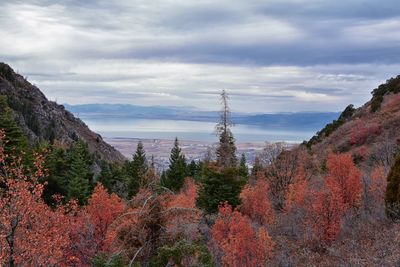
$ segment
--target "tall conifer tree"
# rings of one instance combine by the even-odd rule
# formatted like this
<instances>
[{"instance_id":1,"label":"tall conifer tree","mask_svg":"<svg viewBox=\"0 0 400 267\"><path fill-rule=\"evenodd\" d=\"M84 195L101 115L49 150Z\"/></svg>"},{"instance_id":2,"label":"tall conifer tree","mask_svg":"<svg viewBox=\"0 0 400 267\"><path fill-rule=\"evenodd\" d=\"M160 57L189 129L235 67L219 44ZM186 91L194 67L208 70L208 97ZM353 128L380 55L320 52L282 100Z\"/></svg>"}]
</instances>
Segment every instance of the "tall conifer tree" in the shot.
<instances>
[{"instance_id":1,"label":"tall conifer tree","mask_svg":"<svg viewBox=\"0 0 400 267\"><path fill-rule=\"evenodd\" d=\"M217 164L223 168L236 167L237 163L236 151L235 140L231 131L230 128L233 124L231 120L231 114L230 109L228 105L228 96L224 89L221 93L221 98L222 108L220 114L220 120L216 127L216 132L219 137L219 142L216 153L217 155Z\"/></svg>"},{"instance_id":2,"label":"tall conifer tree","mask_svg":"<svg viewBox=\"0 0 400 267\"><path fill-rule=\"evenodd\" d=\"M90 168L93 162L87 146L83 141L79 140L74 146L70 152L69 159L70 168L68 174L68 184L67 188L68 192L68 199L75 199L81 204L85 204L91 192L92 175Z\"/></svg>"},{"instance_id":3,"label":"tall conifer tree","mask_svg":"<svg viewBox=\"0 0 400 267\"><path fill-rule=\"evenodd\" d=\"M130 165L131 165L130 170L130 175L128 183L128 195L131 197L137 193L140 187L144 185L145 181L145 175L147 171L148 168L147 161L143 144L140 140L137 145L137 148L135 153L133 157L133 160Z\"/></svg>"},{"instance_id":4,"label":"tall conifer tree","mask_svg":"<svg viewBox=\"0 0 400 267\"><path fill-rule=\"evenodd\" d=\"M180 149L177 137L174 142L174 146L171 151L170 160L170 164L168 169L163 176L161 181L161 185L177 193L182 187L184 183L184 179L187 175L187 169L186 160Z\"/></svg>"},{"instance_id":5,"label":"tall conifer tree","mask_svg":"<svg viewBox=\"0 0 400 267\"><path fill-rule=\"evenodd\" d=\"M219 136L219 142L216 153L217 155L217 166L211 163L205 163L208 165L201 171L198 195L196 202L198 207L199 207L208 213L213 213L217 211L220 204L227 202L234 207L240 204L240 200L239 195L246 180L243 173L248 171L238 169L237 162L235 140L231 131L230 128L233 124L230 118L230 111L228 105L228 96L226 92L222 90L221 97L222 107L220 120L216 126L216 132ZM245 158L244 161L244 168L245 164Z\"/></svg>"},{"instance_id":6,"label":"tall conifer tree","mask_svg":"<svg viewBox=\"0 0 400 267\"><path fill-rule=\"evenodd\" d=\"M242 154L241 157L239 165L239 175L243 176L242 177L247 179L249 174L249 172L248 168L246 164L246 158L244 154Z\"/></svg>"},{"instance_id":7,"label":"tall conifer tree","mask_svg":"<svg viewBox=\"0 0 400 267\"><path fill-rule=\"evenodd\" d=\"M5 131L5 141L4 148L6 153L12 155L14 154L14 149L18 153L26 150L28 142L22 131L15 121L12 110L8 105L6 96L0 96L0 129Z\"/></svg>"}]
</instances>

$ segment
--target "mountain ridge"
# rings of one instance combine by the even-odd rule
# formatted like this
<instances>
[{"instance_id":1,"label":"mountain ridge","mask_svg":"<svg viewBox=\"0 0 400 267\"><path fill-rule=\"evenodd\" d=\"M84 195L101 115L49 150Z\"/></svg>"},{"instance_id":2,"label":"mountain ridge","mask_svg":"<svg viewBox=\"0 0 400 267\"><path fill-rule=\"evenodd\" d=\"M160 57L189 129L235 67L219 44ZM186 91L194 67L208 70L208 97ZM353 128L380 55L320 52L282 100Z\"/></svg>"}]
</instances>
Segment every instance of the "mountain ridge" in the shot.
<instances>
[{"instance_id":1,"label":"mountain ridge","mask_svg":"<svg viewBox=\"0 0 400 267\"><path fill-rule=\"evenodd\" d=\"M77 118L63 106L48 100L38 87L28 82L24 77L17 73L7 64L0 62L0 95L7 96L7 101L14 114L16 120L19 125L31 144L37 144L43 141L54 143L64 146L70 146L80 139L88 143L89 151L94 154L97 159L109 162L123 162L125 159L123 155L110 145L103 141L102 136L91 131L85 123L81 119Z\"/></svg>"},{"instance_id":2,"label":"mountain ridge","mask_svg":"<svg viewBox=\"0 0 400 267\"><path fill-rule=\"evenodd\" d=\"M351 153L356 161L363 161L367 163L379 159L386 162L387 166L393 164L393 155L397 153L397 148L400 143L400 74L399 76L389 79L372 91L372 98L362 106L355 108L350 105L344 110L339 118L328 124L315 135L311 140L303 143L314 153L319 154L321 158L326 151L344 152ZM386 160L392 158L390 162Z\"/></svg>"},{"instance_id":3,"label":"mountain ridge","mask_svg":"<svg viewBox=\"0 0 400 267\"><path fill-rule=\"evenodd\" d=\"M144 106L125 104L103 104L97 103L95 104L87 104L73 105L65 104L66 107L78 117L85 119L112 118L120 119L122 118L155 119L182 120L195 121L216 122L219 118L219 111L203 111L192 108L185 107L181 108L177 107L149 106ZM312 128L313 129L318 129L322 127L328 122L336 118L341 113L335 112L294 112L262 113L252 114L232 112L232 119L234 123L239 124L258 126L265 128L284 129L295 129L300 130Z\"/></svg>"}]
</instances>

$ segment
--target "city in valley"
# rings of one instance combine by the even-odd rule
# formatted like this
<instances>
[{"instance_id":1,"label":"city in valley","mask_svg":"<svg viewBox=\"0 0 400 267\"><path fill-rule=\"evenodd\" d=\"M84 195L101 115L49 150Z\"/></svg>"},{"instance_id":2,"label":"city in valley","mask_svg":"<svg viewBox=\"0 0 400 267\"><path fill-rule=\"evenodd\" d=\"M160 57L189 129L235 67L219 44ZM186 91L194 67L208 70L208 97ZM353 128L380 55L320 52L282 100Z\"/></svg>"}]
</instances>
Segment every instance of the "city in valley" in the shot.
<instances>
[{"instance_id":1,"label":"city in valley","mask_svg":"<svg viewBox=\"0 0 400 267\"><path fill-rule=\"evenodd\" d=\"M160 139L150 139L128 138L104 138L105 141L113 146L121 152L127 159L131 159L133 154L135 153L136 147L139 141L143 143L147 158L150 159L153 155L155 164L160 171L168 168L171 149L173 145L174 140ZM179 140L180 147L188 162L192 160L198 161L202 159L211 151L211 157L213 153L217 144L209 141L197 141ZM250 168L251 168L254 162L256 155L262 151L263 151L266 146L267 142L245 142L243 143L237 143L237 153L239 158L242 153L246 156L247 162Z\"/></svg>"}]
</instances>

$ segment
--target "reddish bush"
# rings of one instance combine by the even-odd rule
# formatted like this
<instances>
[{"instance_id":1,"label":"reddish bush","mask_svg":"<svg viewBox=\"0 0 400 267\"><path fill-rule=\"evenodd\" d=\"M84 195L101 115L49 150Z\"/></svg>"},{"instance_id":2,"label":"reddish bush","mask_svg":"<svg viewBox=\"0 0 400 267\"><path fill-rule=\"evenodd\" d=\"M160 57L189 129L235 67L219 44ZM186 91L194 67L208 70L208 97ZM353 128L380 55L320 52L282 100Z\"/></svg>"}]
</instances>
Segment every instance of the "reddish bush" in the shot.
<instances>
[{"instance_id":1,"label":"reddish bush","mask_svg":"<svg viewBox=\"0 0 400 267\"><path fill-rule=\"evenodd\" d=\"M309 193L308 182L305 177L305 175L304 171L301 171L296 177L294 183L289 186L289 189L286 201L285 211L290 211L291 209L295 209L304 208L306 199Z\"/></svg>"},{"instance_id":2,"label":"reddish bush","mask_svg":"<svg viewBox=\"0 0 400 267\"><path fill-rule=\"evenodd\" d=\"M307 240L312 242L315 246L322 247L332 244L331 243L337 236L340 232L342 217L346 209L342 201L341 197L337 193L327 189L328 190L323 190L314 194L313 198L314 200L309 208L307 223L311 230L306 238Z\"/></svg>"},{"instance_id":3,"label":"reddish bush","mask_svg":"<svg viewBox=\"0 0 400 267\"><path fill-rule=\"evenodd\" d=\"M5 154L3 147L0 146L0 214L0 265L9 266L66 266L66 261L64 251L69 246L70 242L68 234L65 230L65 226L69 224L69 217L65 215L63 207L52 210L45 204L41 197L44 186L38 182L45 174L43 167L44 159L40 154L35 155L34 169L27 172L22 163L20 158L11 157ZM0 145L5 135L0 130Z\"/></svg>"},{"instance_id":4,"label":"reddish bush","mask_svg":"<svg viewBox=\"0 0 400 267\"><path fill-rule=\"evenodd\" d=\"M369 158L371 153L369 147L365 145L362 146L357 148L353 150L353 156L354 160L356 163L363 162Z\"/></svg>"},{"instance_id":5,"label":"reddish bush","mask_svg":"<svg viewBox=\"0 0 400 267\"><path fill-rule=\"evenodd\" d=\"M328 171L328 175L326 178L326 183L329 189L336 195L340 196L343 204L347 208L356 207L360 206L361 202L361 173L359 169L354 165L352 157L350 154L329 154L327 162Z\"/></svg>"},{"instance_id":6,"label":"reddish bush","mask_svg":"<svg viewBox=\"0 0 400 267\"><path fill-rule=\"evenodd\" d=\"M384 112L387 112L394 111L400 108L400 94L392 94L394 95L389 95L382 108L383 113Z\"/></svg>"},{"instance_id":7,"label":"reddish bush","mask_svg":"<svg viewBox=\"0 0 400 267\"><path fill-rule=\"evenodd\" d=\"M370 179L371 177L371 180L368 189L369 196L371 196L373 201L375 205L380 206L382 209L384 206L384 197L386 189L387 183L387 174L384 167L379 165L375 166L371 173Z\"/></svg>"},{"instance_id":8,"label":"reddish bush","mask_svg":"<svg viewBox=\"0 0 400 267\"><path fill-rule=\"evenodd\" d=\"M359 120L355 123L354 122L354 127L351 132L350 141L351 145L361 145L365 143L370 136L374 136L379 134L380 131L379 124L375 123L371 123L367 124L363 121Z\"/></svg>"},{"instance_id":9,"label":"reddish bush","mask_svg":"<svg viewBox=\"0 0 400 267\"><path fill-rule=\"evenodd\" d=\"M264 228L260 228L257 232L251 225L251 221L248 217L243 215L237 210L232 210L231 206L226 204L221 206L220 206L217 220L211 231L212 237L217 247L222 253L221 261L223 266L239 267L240 266L265 266L266 262L272 251L274 243Z\"/></svg>"},{"instance_id":10,"label":"reddish bush","mask_svg":"<svg viewBox=\"0 0 400 267\"><path fill-rule=\"evenodd\" d=\"M254 221L261 225L273 224L275 220L275 216L272 204L268 197L269 189L268 183L263 179L259 179L254 186L247 185L243 190L240 196L242 200L242 204L240 210L243 214L248 216Z\"/></svg>"},{"instance_id":11,"label":"reddish bush","mask_svg":"<svg viewBox=\"0 0 400 267\"><path fill-rule=\"evenodd\" d=\"M171 196L169 200L166 202L165 211L163 212L164 216L163 217L165 222L166 232L170 240L177 240L181 238L188 240L194 240L199 237L198 226L200 220L201 214L200 210L196 208L197 188L193 180L189 179L186 179L185 183L179 194Z\"/></svg>"},{"instance_id":12,"label":"reddish bush","mask_svg":"<svg viewBox=\"0 0 400 267\"><path fill-rule=\"evenodd\" d=\"M89 266L94 256L100 252L108 252L110 244L114 236L110 236L109 228L116 218L121 215L125 208L123 201L115 194L110 195L107 191L101 184L97 184L88 202L88 205L78 212L76 217L75 217L70 231L70 235L73 245L68 253L76 258L81 266L85 265Z\"/></svg>"}]
</instances>

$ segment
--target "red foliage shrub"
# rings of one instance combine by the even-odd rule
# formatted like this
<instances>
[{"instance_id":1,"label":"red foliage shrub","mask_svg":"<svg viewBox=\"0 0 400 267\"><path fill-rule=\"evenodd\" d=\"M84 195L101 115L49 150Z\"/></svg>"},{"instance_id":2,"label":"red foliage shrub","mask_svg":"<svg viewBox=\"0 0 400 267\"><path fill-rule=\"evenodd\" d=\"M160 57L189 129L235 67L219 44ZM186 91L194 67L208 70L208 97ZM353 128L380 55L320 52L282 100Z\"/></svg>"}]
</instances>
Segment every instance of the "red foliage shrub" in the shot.
<instances>
[{"instance_id":1,"label":"red foliage shrub","mask_svg":"<svg viewBox=\"0 0 400 267\"><path fill-rule=\"evenodd\" d=\"M88 202L88 205L81 210L74 219L73 226L70 230L70 235L74 245L69 253L79 260L80 265L90 265L92 259L98 252L108 252L113 236L110 236L109 228L116 218L121 215L125 208L125 205L121 199L115 194L109 194L105 188L99 183L96 186Z\"/></svg>"},{"instance_id":2,"label":"red foliage shrub","mask_svg":"<svg viewBox=\"0 0 400 267\"><path fill-rule=\"evenodd\" d=\"M198 238L199 234L198 229L198 225L200 220L201 214L200 210L196 208L197 188L193 180L189 179L186 179L185 183L179 194L171 196L169 200L165 202L166 204L163 218L165 222L167 235L170 240L177 240L181 238L185 238L187 240L194 240Z\"/></svg>"},{"instance_id":3,"label":"red foliage shrub","mask_svg":"<svg viewBox=\"0 0 400 267\"><path fill-rule=\"evenodd\" d=\"M247 185L242 191L240 196L242 200L242 204L240 210L243 214L249 217L260 225L269 225L273 224L275 220L275 216L272 204L268 197L269 187L267 182L263 179L259 179L254 186Z\"/></svg>"},{"instance_id":4,"label":"red foliage shrub","mask_svg":"<svg viewBox=\"0 0 400 267\"><path fill-rule=\"evenodd\" d=\"M359 207L361 203L361 173L359 169L354 165L352 157L350 154L330 154L327 161L328 171L328 175L326 178L326 183L328 187L333 193L341 198L342 202L346 208Z\"/></svg>"},{"instance_id":5,"label":"red foliage shrub","mask_svg":"<svg viewBox=\"0 0 400 267\"><path fill-rule=\"evenodd\" d=\"M384 206L384 197L386 189L387 183L387 174L384 167L380 165L376 166L375 166L371 173L370 179L371 177L371 179L370 183L368 187L368 192L369 194L372 198L375 204L381 207L382 209Z\"/></svg>"},{"instance_id":6,"label":"red foliage shrub","mask_svg":"<svg viewBox=\"0 0 400 267\"><path fill-rule=\"evenodd\" d=\"M285 209L286 211L290 211L291 209L295 209L304 208L306 199L309 194L309 188L308 181L305 176L304 168L300 168L300 171L296 177L294 181L289 187L288 193L287 196Z\"/></svg>"},{"instance_id":7,"label":"red foliage shrub","mask_svg":"<svg viewBox=\"0 0 400 267\"><path fill-rule=\"evenodd\" d=\"M369 158L371 153L370 149L368 146L364 145L363 146L355 148L353 151L353 157L355 162L363 162Z\"/></svg>"},{"instance_id":8,"label":"red foliage shrub","mask_svg":"<svg viewBox=\"0 0 400 267\"><path fill-rule=\"evenodd\" d=\"M65 230L65 226L69 224L69 217L65 215L63 207L52 210L45 204L41 197L44 186L38 182L46 173L43 167L44 160L43 156L36 154L35 156L34 169L26 171L22 163L20 158L11 157L5 154L3 147L1 146L4 135L0 130L0 182L1 186L0 193L0 265L11 266L66 266L66 261L64 252L70 243L68 234Z\"/></svg>"},{"instance_id":9,"label":"red foliage shrub","mask_svg":"<svg viewBox=\"0 0 400 267\"><path fill-rule=\"evenodd\" d=\"M334 154L332 153L328 155L327 165L328 169L328 176L325 178L326 186L316 193L310 192L312 199L311 204L308 208L306 224L311 230L306 238L307 240L312 242L319 247L324 247L331 244L339 234L343 215L351 208L358 208L361 204L361 173L354 164L350 154Z\"/></svg>"},{"instance_id":10,"label":"red foliage shrub","mask_svg":"<svg viewBox=\"0 0 400 267\"><path fill-rule=\"evenodd\" d=\"M211 231L212 237L217 247L222 253L221 261L223 266L239 267L240 266L264 266L273 249L274 244L271 238L265 229L261 228L257 231L252 227L250 219L246 216L242 215L238 210L233 210L227 203L219 207L218 217Z\"/></svg>"},{"instance_id":11,"label":"red foliage shrub","mask_svg":"<svg viewBox=\"0 0 400 267\"><path fill-rule=\"evenodd\" d=\"M361 120L359 120L354 123L353 128L351 132L350 141L351 145L361 145L365 143L370 136L374 136L379 134L380 132L379 124L375 123L371 123L365 124L367 123Z\"/></svg>"},{"instance_id":12,"label":"red foliage shrub","mask_svg":"<svg viewBox=\"0 0 400 267\"><path fill-rule=\"evenodd\" d=\"M400 108L400 94L395 94L387 96L387 100L385 101L383 107L380 109L384 112L387 112L394 111Z\"/></svg>"},{"instance_id":13,"label":"red foliage shrub","mask_svg":"<svg viewBox=\"0 0 400 267\"><path fill-rule=\"evenodd\" d=\"M346 209L342 201L342 198L337 193L328 189L315 193L314 193L313 197L314 201L313 201L309 211L307 219L307 223L311 230L306 238L307 240L312 242L318 247L330 245L332 241L336 238L340 231L342 217Z\"/></svg>"}]
</instances>

